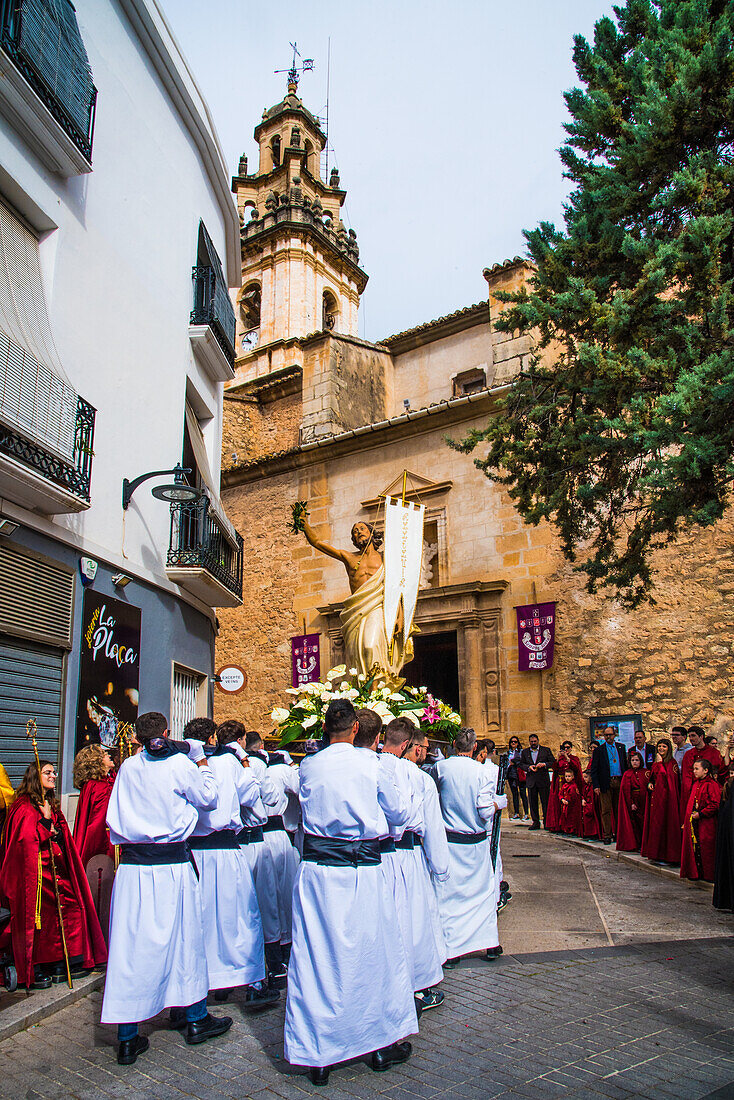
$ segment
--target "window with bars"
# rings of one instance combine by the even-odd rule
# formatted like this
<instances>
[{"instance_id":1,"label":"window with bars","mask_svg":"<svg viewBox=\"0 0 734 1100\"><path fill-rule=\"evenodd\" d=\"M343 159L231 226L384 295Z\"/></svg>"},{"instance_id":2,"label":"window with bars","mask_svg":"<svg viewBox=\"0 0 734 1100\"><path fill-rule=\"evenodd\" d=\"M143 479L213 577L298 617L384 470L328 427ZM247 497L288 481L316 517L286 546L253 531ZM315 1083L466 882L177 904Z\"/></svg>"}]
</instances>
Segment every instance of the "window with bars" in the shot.
<instances>
[{"instance_id":1,"label":"window with bars","mask_svg":"<svg viewBox=\"0 0 734 1100\"><path fill-rule=\"evenodd\" d=\"M197 716L198 710L199 694L206 681L206 677L178 665L174 664L171 702L170 731L174 738L180 738L187 723Z\"/></svg>"}]
</instances>

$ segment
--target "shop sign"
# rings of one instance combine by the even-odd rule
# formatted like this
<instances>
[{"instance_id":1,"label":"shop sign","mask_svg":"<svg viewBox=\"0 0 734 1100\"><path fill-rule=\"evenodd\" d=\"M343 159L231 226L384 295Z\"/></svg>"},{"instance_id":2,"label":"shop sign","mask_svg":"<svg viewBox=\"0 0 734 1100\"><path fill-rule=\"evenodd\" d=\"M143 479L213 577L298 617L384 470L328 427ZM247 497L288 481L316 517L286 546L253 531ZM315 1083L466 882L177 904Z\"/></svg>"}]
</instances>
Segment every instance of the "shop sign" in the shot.
<instances>
[{"instance_id":1,"label":"shop sign","mask_svg":"<svg viewBox=\"0 0 734 1100\"><path fill-rule=\"evenodd\" d=\"M100 743L110 748L115 743L119 723L133 723L138 715L141 628L141 613L140 609L86 587L83 599L79 684L76 731L76 752L88 744Z\"/></svg>"}]
</instances>

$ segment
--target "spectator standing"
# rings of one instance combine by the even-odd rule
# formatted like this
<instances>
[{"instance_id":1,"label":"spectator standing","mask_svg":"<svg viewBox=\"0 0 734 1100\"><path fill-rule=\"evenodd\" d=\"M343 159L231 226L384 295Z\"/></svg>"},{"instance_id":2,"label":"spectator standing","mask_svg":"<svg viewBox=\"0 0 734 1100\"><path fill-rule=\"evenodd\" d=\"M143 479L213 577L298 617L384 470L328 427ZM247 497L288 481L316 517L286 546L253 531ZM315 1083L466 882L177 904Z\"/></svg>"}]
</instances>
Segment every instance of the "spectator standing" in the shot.
<instances>
[{"instance_id":1,"label":"spectator standing","mask_svg":"<svg viewBox=\"0 0 734 1100\"><path fill-rule=\"evenodd\" d=\"M646 742L644 733L641 729L634 732L634 747L641 755L643 759L643 765L645 769L649 769L655 761L656 757L656 748L654 744Z\"/></svg>"},{"instance_id":2,"label":"spectator standing","mask_svg":"<svg viewBox=\"0 0 734 1100\"><path fill-rule=\"evenodd\" d=\"M567 740L561 743L559 756L554 767L545 824L547 829L551 831L568 831L561 828L562 807L561 803L560 788L564 781L564 772L569 767L574 775L574 780L580 792L583 782L581 764L579 757L573 754L573 745L571 741Z\"/></svg>"},{"instance_id":3,"label":"spectator standing","mask_svg":"<svg viewBox=\"0 0 734 1100\"><path fill-rule=\"evenodd\" d=\"M593 751L590 766L592 785L598 800L602 839L605 844L611 844L616 828L617 809L621 780L627 766L625 746L616 740L616 729L612 726L607 726L603 731L604 741Z\"/></svg>"},{"instance_id":4,"label":"spectator standing","mask_svg":"<svg viewBox=\"0 0 734 1100\"><path fill-rule=\"evenodd\" d=\"M674 748L674 758L679 770L682 768L682 761L687 751L692 747L687 738L688 732L685 726L675 726L671 728L671 738Z\"/></svg>"},{"instance_id":5,"label":"spectator standing","mask_svg":"<svg viewBox=\"0 0 734 1100\"><path fill-rule=\"evenodd\" d=\"M681 823L688 804L688 799L694 782L693 765L696 759L708 759L714 767L714 775L722 785L727 776L727 770L723 760L717 748L706 744L705 731L701 726L693 725L688 729L688 737L692 747L685 755L680 770L680 817Z\"/></svg>"},{"instance_id":6,"label":"spectator standing","mask_svg":"<svg viewBox=\"0 0 734 1100\"><path fill-rule=\"evenodd\" d=\"M520 820L520 803L522 800L523 814L523 820L529 820L528 807L528 799L526 783L526 774L521 765L522 746L520 740L517 736L513 736L509 739L508 754L508 766L507 779L511 792L513 804L513 812L511 816L512 820Z\"/></svg>"},{"instance_id":7,"label":"spectator standing","mask_svg":"<svg viewBox=\"0 0 734 1100\"><path fill-rule=\"evenodd\" d=\"M672 745L666 738L657 742L657 759L650 771L648 786L649 795L645 816L641 854L651 860L672 863L679 863L681 850L680 819L678 808L679 790L678 769L672 754Z\"/></svg>"},{"instance_id":8,"label":"spectator standing","mask_svg":"<svg viewBox=\"0 0 734 1100\"><path fill-rule=\"evenodd\" d=\"M681 864L680 876L690 879L713 882L715 867L715 849L717 829L717 819L721 798L721 790L710 760L700 759L694 762L693 769L694 781L690 794L683 821Z\"/></svg>"},{"instance_id":9,"label":"spectator standing","mask_svg":"<svg viewBox=\"0 0 734 1100\"><path fill-rule=\"evenodd\" d=\"M595 797L588 767L583 773L583 785L581 791L581 819L582 837L586 839L599 839L601 835Z\"/></svg>"},{"instance_id":10,"label":"spectator standing","mask_svg":"<svg viewBox=\"0 0 734 1100\"><path fill-rule=\"evenodd\" d=\"M555 760L550 749L545 746L541 746L537 735L532 733L529 737L529 747L521 751L521 765L526 774L526 783L530 805L532 823L529 830L540 830L539 799L542 807L543 823L545 825L550 788L550 769L555 766Z\"/></svg>"},{"instance_id":11,"label":"spectator standing","mask_svg":"<svg viewBox=\"0 0 734 1100\"><path fill-rule=\"evenodd\" d=\"M646 768L642 753L635 747L628 754L628 768L622 777L618 806L617 831L617 842L616 846L618 851L638 851L641 847L648 793L649 772Z\"/></svg>"}]
</instances>

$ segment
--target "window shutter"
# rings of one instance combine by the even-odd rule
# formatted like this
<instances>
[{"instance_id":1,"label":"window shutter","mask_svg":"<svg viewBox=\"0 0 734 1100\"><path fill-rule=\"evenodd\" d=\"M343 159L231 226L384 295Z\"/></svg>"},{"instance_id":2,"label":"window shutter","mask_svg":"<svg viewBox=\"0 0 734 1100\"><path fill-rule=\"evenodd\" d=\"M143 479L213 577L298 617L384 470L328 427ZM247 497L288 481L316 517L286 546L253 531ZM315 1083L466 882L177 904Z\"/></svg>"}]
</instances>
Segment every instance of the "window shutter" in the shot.
<instances>
[{"instance_id":1,"label":"window shutter","mask_svg":"<svg viewBox=\"0 0 734 1100\"><path fill-rule=\"evenodd\" d=\"M37 240L9 210L0 203L0 421L48 449L69 463L73 461L78 397L65 375L51 331L42 283Z\"/></svg>"},{"instance_id":2,"label":"window shutter","mask_svg":"<svg viewBox=\"0 0 734 1100\"><path fill-rule=\"evenodd\" d=\"M53 563L44 561L21 553L12 544L0 544L0 632L36 640L70 649L73 605L74 574Z\"/></svg>"}]
</instances>

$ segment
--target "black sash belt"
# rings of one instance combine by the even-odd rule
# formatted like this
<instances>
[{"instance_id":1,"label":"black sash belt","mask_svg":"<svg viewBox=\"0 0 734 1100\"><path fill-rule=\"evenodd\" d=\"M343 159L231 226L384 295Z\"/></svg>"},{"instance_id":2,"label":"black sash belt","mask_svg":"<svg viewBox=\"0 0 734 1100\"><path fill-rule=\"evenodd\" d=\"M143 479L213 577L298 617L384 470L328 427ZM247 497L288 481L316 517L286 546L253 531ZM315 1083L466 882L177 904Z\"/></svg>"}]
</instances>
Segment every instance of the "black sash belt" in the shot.
<instances>
[{"instance_id":1,"label":"black sash belt","mask_svg":"<svg viewBox=\"0 0 734 1100\"><path fill-rule=\"evenodd\" d=\"M252 843L263 842L263 826L253 826L255 827L245 828L236 834L237 842L240 845L246 845Z\"/></svg>"},{"instance_id":2,"label":"black sash belt","mask_svg":"<svg viewBox=\"0 0 734 1100\"><path fill-rule=\"evenodd\" d=\"M189 839L189 847L193 850L226 850L239 848L238 833L234 830L225 829L213 832L209 834L198 836L192 835Z\"/></svg>"},{"instance_id":3,"label":"black sash belt","mask_svg":"<svg viewBox=\"0 0 734 1100\"><path fill-rule=\"evenodd\" d=\"M379 839L353 840L322 837L309 834L304 834L303 860L325 866L346 866L377 865L381 864L380 845Z\"/></svg>"},{"instance_id":4,"label":"black sash belt","mask_svg":"<svg viewBox=\"0 0 734 1100\"><path fill-rule=\"evenodd\" d=\"M198 869L191 853L188 840L179 842L124 844L120 845L120 864L143 866L148 866L182 864L190 862L198 879Z\"/></svg>"},{"instance_id":5,"label":"black sash belt","mask_svg":"<svg viewBox=\"0 0 734 1100\"><path fill-rule=\"evenodd\" d=\"M450 830L446 830L447 839L449 843L464 844L468 845L481 843L487 839L487 832L473 833L458 832Z\"/></svg>"},{"instance_id":6,"label":"black sash belt","mask_svg":"<svg viewBox=\"0 0 734 1100\"><path fill-rule=\"evenodd\" d=\"M396 844L393 838L389 837L385 837L379 839L379 849L381 854L394 853L396 849Z\"/></svg>"},{"instance_id":7,"label":"black sash belt","mask_svg":"<svg viewBox=\"0 0 734 1100\"><path fill-rule=\"evenodd\" d=\"M412 850L421 844L421 839L420 835L410 830L406 830L400 839L396 841L396 848L402 850Z\"/></svg>"},{"instance_id":8,"label":"black sash belt","mask_svg":"<svg viewBox=\"0 0 734 1100\"><path fill-rule=\"evenodd\" d=\"M263 833L278 831L285 831L283 819L281 815L274 815L269 817L267 822L262 827Z\"/></svg>"}]
</instances>

